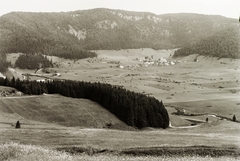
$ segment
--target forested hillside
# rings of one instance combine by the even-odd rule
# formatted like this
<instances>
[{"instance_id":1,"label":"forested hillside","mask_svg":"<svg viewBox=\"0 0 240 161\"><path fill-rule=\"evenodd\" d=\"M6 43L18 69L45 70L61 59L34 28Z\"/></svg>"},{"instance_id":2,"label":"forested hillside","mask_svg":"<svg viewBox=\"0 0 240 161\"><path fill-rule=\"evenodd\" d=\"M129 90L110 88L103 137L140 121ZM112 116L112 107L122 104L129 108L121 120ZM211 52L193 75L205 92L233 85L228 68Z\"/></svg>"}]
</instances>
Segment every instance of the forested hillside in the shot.
<instances>
[{"instance_id":1,"label":"forested hillside","mask_svg":"<svg viewBox=\"0 0 240 161\"><path fill-rule=\"evenodd\" d=\"M222 58L235 58L235 59L240 57L240 29L237 25L236 27L233 27L225 29L214 34L214 35L204 39L192 44L190 44L180 49L176 50L174 55L175 57L182 56L186 56L192 54L197 54L201 55L212 56Z\"/></svg>"},{"instance_id":2,"label":"forested hillside","mask_svg":"<svg viewBox=\"0 0 240 161\"><path fill-rule=\"evenodd\" d=\"M39 53L47 55L59 56L61 57L73 59L77 58L78 59L89 57L93 57L97 56L96 53L91 52L86 50L80 46L78 40L74 37L69 34L62 32L56 28L56 23L59 21L53 16L48 16L48 14L34 13L11 13L0 17L0 53L13 53L17 52L26 53ZM61 13L60 15L56 17L61 18ZM64 22L64 16L63 19Z\"/></svg>"},{"instance_id":3,"label":"forested hillside","mask_svg":"<svg viewBox=\"0 0 240 161\"><path fill-rule=\"evenodd\" d=\"M1 54L0 52L0 72L2 73L6 72L8 68L11 64L11 63L6 61L6 55L5 54Z\"/></svg>"},{"instance_id":4,"label":"forested hillside","mask_svg":"<svg viewBox=\"0 0 240 161\"><path fill-rule=\"evenodd\" d=\"M35 69L42 68L53 67L53 65L52 61L47 59L47 57L42 55L43 54L23 54L19 56L15 63L15 66L20 68L23 69Z\"/></svg>"},{"instance_id":5,"label":"forested hillside","mask_svg":"<svg viewBox=\"0 0 240 161\"><path fill-rule=\"evenodd\" d=\"M127 125L139 128L150 127L163 128L167 128L169 125L169 118L168 113L163 104L153 97L150 97L139 93L135 93L127 90L121 87L113 86L109 84L82 82L66 80L67 81L57 81L45 83L39 83L35 81L20 81L19 79L15 80L13 77L11 80L0 78L0 85L13 87L27 94L40 94L47 93L52 94L57 93L68 97L79 98L84 98L89 99L98 103L115 115L121 120L127 124Z\"/></svg>"},{"instance_id":6,"label":"forested hillside","mask_svg":"<svg viewBox=\"0 0 240 161\"><path fill-rule=\"evenodd\" d=\"M54 55L69 58L78 58L93 57L97 54L85 50L111 49L142 48L146 48L161 49L181 47L191 42L195 42L225 28L238 24L238 20L217 16L211 16L196 14L174 14L156 15L151 13L141 12L133 12L120 10L102 9L93 9L91 10L86 10L70 12L52 13L39 13L13 12L0 17L0 53L11 53L15 52L30 53L40 53L48 55Z\"/></svg>"}]
</instances>

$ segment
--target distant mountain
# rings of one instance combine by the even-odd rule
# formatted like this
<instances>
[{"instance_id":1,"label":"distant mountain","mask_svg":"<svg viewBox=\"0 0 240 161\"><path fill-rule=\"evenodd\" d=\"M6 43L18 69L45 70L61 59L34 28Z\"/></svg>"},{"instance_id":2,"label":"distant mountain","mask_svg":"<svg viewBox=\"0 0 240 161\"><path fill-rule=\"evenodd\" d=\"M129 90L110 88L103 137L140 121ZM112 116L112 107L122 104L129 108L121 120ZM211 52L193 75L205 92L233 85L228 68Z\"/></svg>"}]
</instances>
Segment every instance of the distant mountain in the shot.
<instances>
[{"instance_id":1,"label":"distant mountain","mask_svg":"<svg viewBox=\"0 0 240 161\"><path fill-rule=\"evenodd\" d=\"M217 32L213 35L201 40L191 44L187 45L186 46L175 51L174 56L176 57L181 56L185 56L193 54L196 54L209 56L213 56L221 58L240 58L240 30L239 26L235 26L237 27L230 27L221 31Z\"/></svg>"},{"instance_id":2,"label":"distant mountain","mask_svg":"<svg viewBox=\"0 0 240 161\"><path fill-rule=\"evenodd\" d=\"M83 57L96 56L94 53L88 53L84 50L111 49L142 48L150 48L157 49L181 47L193 42L196 42L228 27L238 25L238 20L227 18L220 16L212 16L196 14L187 14L183 13L177 14L168 14L160 15L144 12L133 12L120 10L104 9L94 9L90 10L84 10L71 12L51 13L39 13L13 12L0 17L0 52L7 53L13 52L34 53L36 52L51 55L61 55L74 54L83 55Z\"/></svg>"}]
</instances>

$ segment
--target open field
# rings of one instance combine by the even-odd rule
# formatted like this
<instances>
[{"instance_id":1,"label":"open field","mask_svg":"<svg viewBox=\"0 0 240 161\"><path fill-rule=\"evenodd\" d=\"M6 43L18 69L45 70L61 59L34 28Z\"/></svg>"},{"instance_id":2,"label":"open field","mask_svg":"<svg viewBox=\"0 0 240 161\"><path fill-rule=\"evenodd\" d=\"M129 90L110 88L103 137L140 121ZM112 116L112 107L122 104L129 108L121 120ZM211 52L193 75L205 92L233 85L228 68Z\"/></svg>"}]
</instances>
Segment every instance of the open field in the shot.
<instances>
[{"instance_id":1,"label":"open field","mask_svg":"<svg viewBox=\"0 0 240 161\"><path fill-rule=\"evenodd\" d=\"M1 142L13 141L29 144L33 143L42 145L55 146L71 146L88 145L100 149L121 149L143 147L154 147L171 146L175 147L188 146L201 146L205 145L217 147L228 146L232 145L232 146L240 148L239 124L234 122L224 120L220 120L216 118L210 118L208 123L204 123L197 127L191 128L170 128L166 130L160 129L151 129L139 130L128 128L125 124L120 121L113 115L109 113L96 103L82 99L73 99L55 95L45 95L47 96L31 97L24 96L15 98L0 98L1 116L0 118L1 136ZM15 124L16 120L20 120L22 124L22 128L17 130L10 125ZM106 123L110 123L111 121L113 125L112 129L106 129ZM192 138L191 142L185 142L188 137ZM196 118L201 120L201 117ZM184 115L180 117L183 119ZM116 128L121 129L121 130L114 129ZM179 120L180 118L174 118Z\"/></svg>"},{"instance_id":2,"label":"open field","mask_svg":"<svg viewBox=\"0 0 240 161\"><path fill-rule=\"evenodd\" d=\"M32 125L32 120L44 123L53 123L69 127L76 127L103 128L107 128L106 123L112 123L112 128L131 129L127 125L119 120L111 113L98 104L92 101L85 99L76 99L65 97L58 95L48 95L47 94L40 96L32 96L10 97L5 97L0 99L0 109L3 113L0 119L0 123L7 119L11 122L11 117L15 121L16 119L21 120L22 123L28 125L28 124ZM5 123L10 123L9 121Z\"/></svg>"},{"instance_id":3,"label":"open field","mask_svg":"<svg viewBox=\"0 0 240 161\"><path fill-rule=\"evenodd\" d=\"M203 161L216 160L216 158L213 158L209 156L202 157L200 156L186 156L182 157L172 156L171 157L167 156L160 156L162 157L154 156L138 156L120 155L106 154L106 153L94 155L85 154L77 155L72 155L68 153L64 152L61 152L47 148L31 145L23 145L15 143L11 143L7 144L1 144L0 149L0 158L1 160L5 160L30 161L34 160L55 161L67 161L65 160L72 161L86 160L91 161L111 161L134 160L143 161L147 160L152 161L162 160L167 161L175 160L182 161L188 161L192 160L197 161ZM228 160L231 161L237 160L237 158L231 158L223 156L222 157L218 157L217 160L224 161Z\"/></svg>"},{"instance_id":4,"label":"open field","mask_svg":"<svg viewBox=\"0 0 240 161\"><path fill-rule=\"evenodd\" d=\"M231 120L234 114L239 121L240 115L240 89L239 60L226 59L222 59L193 55L181 58L172 58L173 50L163 50L157 51L150 49L137 49L133 50L105 51L96 51L98 58L86 59L75 61L55 57L51 57L57 66L51 70L62 74L58 77L53 77L44 73L37 73L39 77L32 77L32 80L37 79L42 76L50 78L80 80L94 82L100 82L123 86L129 90L146 94L163 101L168 111L171 123L171 127L165 130L149 128L142 130L137 130L129 127L120 121L113 115L97 104L88 100L66 98L59 95L28 96L5 98L0 98L0 139L1 143L8 143L12 141L17 143L38 145L55 149L62 148L67 150L73 147L87 148L91 148L99 150L107 150L110 154L103 155L106 157L115 153L133 150L139 154L143 151L156 153L154 149L160 152L164 147L169 149L180 148L182 149L191 147L207 149L211 148L221 150L226 152L230 150L231 157L218 160L239 159L240 139L240 128L239 123L226 120L215 116L221 116ZM163 58L170 62L174 62L174 66L170 64L166 65L146 64L142 60L147 56L155 60ZM14 75L22 79L21 73L33 73L35 71L15 69L11 69L8 73L9 76ZM12 126L19 118L22 123L22 129L16 129ZM17 54L12 54L7 59L14 61ZM114 125L109 129L104 126L110 122ZM184 111L184 114L176 115L177 109ZM229 154L225 153L223 154L229 157ZM141 157L136 160L143 160ZM198 61L193 61L197 57ZM208 118L208 123L204 120Z\"/></svg>"}]
</instances>

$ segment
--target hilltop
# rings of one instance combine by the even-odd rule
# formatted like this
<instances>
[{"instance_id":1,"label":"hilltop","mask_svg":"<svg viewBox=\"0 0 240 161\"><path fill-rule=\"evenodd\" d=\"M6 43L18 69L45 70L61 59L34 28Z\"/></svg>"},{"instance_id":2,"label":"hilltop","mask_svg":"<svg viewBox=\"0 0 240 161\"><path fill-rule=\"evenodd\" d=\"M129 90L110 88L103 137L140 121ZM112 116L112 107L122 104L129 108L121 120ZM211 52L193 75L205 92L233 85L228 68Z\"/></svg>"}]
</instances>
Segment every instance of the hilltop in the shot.
<instances>
[{"instance_id":1,"label":"hilltop","mask_svg":"<svg viewBox=\"0 0 240 161\"><path fill-rule=\"evenodd\" d=\"M196 42L213 34L219 31L238 24L237 20L218 16L214 16L195 14L171 14L157 15L152 13L142 12L133 12L120 10L102 9L82 10L70 12L52 13L13 12L0 17L0 43L1 45L0 52L5 53L14 53L18 52L27 53L42 53L48 55L54 55L69 58L76 58L93 57L97 54L85 50L98 50L103 49L107 50L111 49L115 50L122 49L147 48L159 49L174 48L181 47L192 42Z\"/></svg>"},{"instance_id":2,"label":"hilltop","mask_svg":"<svg viewBox=\"0 0 240 161\"><path fill-rule=\"evenodd\" d=\"M196 54L208 56L223 58L235 58L233 59L239 58L240 52L240 31L239 26L234 26L236 27L231 27L218 32L213 35L196 42L191 44L189 44L182 48L177 50L174 55L175 57L191 55L192 54Z\"/></svg>"}]
</instances>

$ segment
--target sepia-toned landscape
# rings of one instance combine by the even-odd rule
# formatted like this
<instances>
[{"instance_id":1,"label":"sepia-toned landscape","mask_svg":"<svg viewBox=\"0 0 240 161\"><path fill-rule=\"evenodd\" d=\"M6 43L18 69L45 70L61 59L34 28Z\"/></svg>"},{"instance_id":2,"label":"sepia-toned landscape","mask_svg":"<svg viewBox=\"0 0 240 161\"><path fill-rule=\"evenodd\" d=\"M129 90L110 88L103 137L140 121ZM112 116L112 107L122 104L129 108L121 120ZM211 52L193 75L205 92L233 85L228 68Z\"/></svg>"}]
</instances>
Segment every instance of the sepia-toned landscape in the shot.
<instances>
[{"instance_id":1,"label":"sepia-toned landscape","mask_svg":"<svg viewBox=\"0 0 240 161\"><path fill-rule=\"evenodd\" d=\"M2 58L6 60L7 68L0 73L2 78L0 89L0 160L58 160L177 160L240 160L240 128L239 124L240 112L240 87L239 83L240 77L239 72L240 68L239 51L239 35L232 34L232 30L239 34L239 24L232 19L220 17L218 22L214 22L216 26L222 26L217 24L225 23L224 27L215 31L216 35L209 36L194 33L196 37L183 34L181 28L173 30L182 34L171 34L172 30L168 30L170 36L163 38L157 43L152 46L152 42L147 38L151 33L146 34L148 30L142 31L142 39L146 42L140 42L136 35L136 40L132 38L132 48L121 42L125 37L113 43L109 39L114 37L113 29L105 38L106 26L115 27L114 22L118 25L125 22L113 18L108 21L100 21L94 25L105 31L98 33L99 38L81 42L84 29L75 34L72 28L68 35L72 41L77 37L80 42L78 47L74 44L68 48L74 53L70 59L58 50L60 46L64 49L69 43L64 36L55 38L54 32L67 32L63 31L52 31L47 21L44 25L50 30L43 30L53 32L51 41L43 37L39 29L37 37L40 47L46 47L42 50L34 49L34 27L25 28L19 20L15 25L32 35L33 42L29 54L21 41L26 42L25 46L29 46L28 41L21 40L17 43L18 38L12 36L16 30L7 30L7 26L10 21L1 26L0 35L3 43L1 50ZM164 124L157 128L150 118L150 114L145 117L151 121L143 125L135 121L137 114L133 115L133 126L121 115L116 115L114 110L104 107L104 103L84 98L78 98L76 93L72 94L71 88L65 93L50 93L50 87L45 91L45 84L50 84L56 81L65 82L70 81L76 82L81 81L90 83L110 84L113 89L130 91L137 94L143 98L156 100L163 103L169 117L169 124L166 129ZM37 64L38 68L22 67L28 63L20 63L20 56L36 53L40 54L53 65L45 68L46 63L43 61ZM104 10L99 13L109 12L115 15L128 15L133 14L132 18L126 17L130 22L137 21L134 13L120 11ZM36 16L35 13L11 13L7 16L19 17L23 16L27 24L32 24L27 19ZM81 58L74 56L82 44L89 56ZM15 45L20 45L21 51L9 46L11 39L15 40ZM28 82L34 82L37 87L35 91L29 90ZM23 82L22 90L16 88L19 81ZM55 47L48 48L55 41L59 41ZM15 128L18 119L21 124L21 128ZM139 13L143 20L147 13ZM91 50L87 44L95 44ZM157 19L147 17L154 23ZM170 42L171 36L175 36L175 40ZM173 21L176 14L171 18L165 18ZM98 10L90 10L95 15ZM195 41L192 45L188 38ZM28 35L22 32L19 36ZM164 111L161 115L164 121ZM150 40L155 39L153 34ZM227 26L231 20L232 25ZM3 17L0 22L5 22ZM207 44L212 44L208 49ZM104 19L110 18L105 15ZM103 37L106 42L102 43ZM82 24L78 24L80 29ZM146 44L141 47L141 43ZM222 56L217 56L220 52ZM186 25L190 25L182 21ZM56 54L48 54L52 52Z\"/></svg>"}]
</instances>

